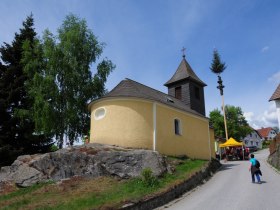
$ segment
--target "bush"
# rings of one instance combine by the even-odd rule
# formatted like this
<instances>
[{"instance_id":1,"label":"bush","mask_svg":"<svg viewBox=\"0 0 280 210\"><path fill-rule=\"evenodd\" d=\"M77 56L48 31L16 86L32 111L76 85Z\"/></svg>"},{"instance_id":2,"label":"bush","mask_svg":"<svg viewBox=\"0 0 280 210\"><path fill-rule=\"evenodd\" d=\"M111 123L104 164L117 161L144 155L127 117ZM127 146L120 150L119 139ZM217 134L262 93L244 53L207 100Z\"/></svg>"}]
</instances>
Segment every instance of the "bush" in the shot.
<instances>
[{"instance_id":1,"label":"bush","mask_svg":"<svg viewBox=\"0 0 280 210\"><path fill-rule=\"evenodd\" d=\"M55 145L54 144L52 145L50 150L52 151L50 152L54 152L58 150L59 148Z\"/></svg>"},{"instance_id":2,"label":"bush","mask_svg":"<svg viewBox=\"0 0 280 210\"><path fill-rule=\"evenodd\" d=\"M141 174L143 183L147 186L149 187L153 187L158 185L159 183L157 179L157 177L156 177L151 173L153 173L151 169L150 168L146 168L142 170Z\"/></svg>"},{"instance_id":3,"label":"bush","mask_svg":"<svg viewBox=\"0 0 280 210\"><path fill-rule=\"evenodd\" d=\"M262 142L262 146L263 150L264 148L268 148L270 144L271 141L267 140L265 140Z\"/></svg>"}]
</instances>

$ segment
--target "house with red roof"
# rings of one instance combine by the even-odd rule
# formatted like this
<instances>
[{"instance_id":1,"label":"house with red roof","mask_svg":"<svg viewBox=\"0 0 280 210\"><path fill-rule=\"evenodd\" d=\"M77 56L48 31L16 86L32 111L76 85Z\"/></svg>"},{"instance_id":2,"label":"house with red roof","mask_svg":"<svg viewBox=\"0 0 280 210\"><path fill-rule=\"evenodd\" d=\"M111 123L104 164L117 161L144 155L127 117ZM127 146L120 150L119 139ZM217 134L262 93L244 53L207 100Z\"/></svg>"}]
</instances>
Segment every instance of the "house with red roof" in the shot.
<instances>
[{"instance_id":1,"label":"house with red roof","mask_svg":"<svg viewBox=\"0 0 280 210\"><path fill-rule=\"evenodd\" d=\"M274 139L277 134L277 131L274 129L270 127L266 127L268 128L262 128L257 130L260 135L261 135L263 141L264 140L270 140Z\"/></svg>"}]
</instances>

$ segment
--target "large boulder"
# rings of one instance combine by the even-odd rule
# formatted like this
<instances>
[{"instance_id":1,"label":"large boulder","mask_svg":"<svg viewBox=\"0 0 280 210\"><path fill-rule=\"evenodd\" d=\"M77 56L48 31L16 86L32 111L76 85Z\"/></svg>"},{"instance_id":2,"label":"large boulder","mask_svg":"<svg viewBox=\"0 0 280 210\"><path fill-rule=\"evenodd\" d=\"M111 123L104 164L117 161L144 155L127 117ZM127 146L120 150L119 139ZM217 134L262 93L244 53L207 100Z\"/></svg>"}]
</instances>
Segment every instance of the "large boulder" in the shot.
<instances>
[{"instance_id":1,"label":"large boulder","mask_svg":"<svg viewBox=\"0 0 280 210\"><path fill-rule=\"evenodd\" d=\"M164 157L157 152L146 150L135 150L105 145L95 144L89 144L85 146L79 146L58 150L59 151L43 154L29 155L19 156L15 162L10 166L2 167L0 171L0 182L10 181L15 182L18 186L25 187L30 186L36 183L50 180L57 181L74 176L94 177L101 176L114 176L124 178L139 177L143 169L150 168L155 176L160 176L167 171L167 164Z\"/></svg>"}]
</instances>

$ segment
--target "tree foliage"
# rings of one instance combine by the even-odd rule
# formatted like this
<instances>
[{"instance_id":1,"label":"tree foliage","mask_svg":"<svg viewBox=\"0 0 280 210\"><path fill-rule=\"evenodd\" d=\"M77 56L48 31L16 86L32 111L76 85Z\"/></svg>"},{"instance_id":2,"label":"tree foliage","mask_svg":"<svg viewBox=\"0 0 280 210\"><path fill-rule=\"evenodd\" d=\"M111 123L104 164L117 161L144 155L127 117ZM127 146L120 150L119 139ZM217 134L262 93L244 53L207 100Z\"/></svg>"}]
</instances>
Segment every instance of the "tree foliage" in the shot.
<instances>
[{"instance_id":1,"label":"tree foliage","mask_svg":"<svg viewBox=\"0 0 280 210\"><path fill-rule=\"evenodd\" d=\"M225 63L222 62L220 58L220 56L217 50L215 49L213 53L213 58L212 63L210 68L212 72L219 75L220 74L226 69L226 67Z\"/></svg>"},{"instance_id":2,"label":"tree foliage","mask_svg":"<svg viewBox=\"0 0 280 210\"><path fill-rule=\"evenodd\" d=\"M90 117L87 108L87 103L91 100L101 96L105 93L105 84L108 76L115 67L111 61L106 58L101 60L96 66L96 71L94 75L91 71L91 66L97 62L103 52L104 44L99 42L93 32L88 28L85 20L81 19L71 14L67 16L62 25L58 30L58 35L56 36L46 29L42 39L37 39L33 50L29 42L26 42L24 48L24 57L23 62L25 65L25 73L33 76L32 80L27 84L29 93L34 99L32 114L36 127L36 131L49 134L55 136L59 143L59 147L62 147L64 137L66 136L71 145L77 137L88 132L89 128Z\"/></svg>"},{"instance_id":3,"label":"tree foliage","mask_svg":"<svg viewBox=\"0 0 280 210\"><path fill-rule=\"evenodd\" d=\"M20 33L16 33L14 39L11 44L5 43L0 48L0 59L3 63L0 62L0 112L1 116L0 121L0 154L1 158L0 165L6 165L11 163L18 155L46 151L50 147L51 139L41 135L34 135L34 122L31 118L23 116L19 114L20 110L29 111L32 103L29 97L25 85L29 78L23 71L23 65L21 62L23 49L22 47L24 42L28 41L32 47L36 34L36 33L33 27L34 23L32 15L29 15L23 23L23 28L20 29Z\"/></svg>"},{"instance_id":4,"label":"tree foliage","mask_svg":"<svg viewBox=\"0 0 280 210\"><path fill-rule=\"evenodd\" d=\"M231 137L235 138L236 140L240 140L242 139L251 132L251 129L248 124L244 116L243 115L242 109L239 107L232 106L228 105L225 106L226 118L227 122L228 136ZM214 110L210 112L210 124L214 127L214 131L215 135L221 137L225 138L224 121L223 115L221 113L218 109L214 109Z\"/></svg>"}]
</instances>

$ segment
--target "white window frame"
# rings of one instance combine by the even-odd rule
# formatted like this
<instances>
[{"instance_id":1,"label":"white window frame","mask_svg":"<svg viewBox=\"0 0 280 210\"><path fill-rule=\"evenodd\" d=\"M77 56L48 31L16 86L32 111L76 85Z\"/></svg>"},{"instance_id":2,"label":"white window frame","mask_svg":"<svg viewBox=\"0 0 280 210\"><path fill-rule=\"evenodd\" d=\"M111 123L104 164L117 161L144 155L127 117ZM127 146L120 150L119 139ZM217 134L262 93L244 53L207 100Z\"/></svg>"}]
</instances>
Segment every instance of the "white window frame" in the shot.
<instances>
[{"instance_id":1,"label":"white window frame","mask_svg":"<svg viewBox=\"0 0 280 210\"><path fill-rule=\"evenodd\" d=\"M175 135L182 135L182 123L180 119L176 118L175 118L173 122L174 122L174 131ZM179 122L177 123L178 127L177 129L176 127L176 122ZM178 129L178 133L177 131Z\"/></svg>"},{"instance_id":2,"label":"white window frame","mask_svg":"<svg viewBox=\"0 0 280 210\"><path fill-rule=\"evenodd\" d=\"M101 107L97 108L94 112L94 119L96 120L100 120L104 118L106 114L106 108L104 107ZM100 112L103 111L103 113L101 113L101 116L99 112Z\"/></svg>"}]
</instances>

